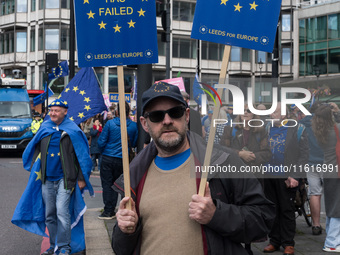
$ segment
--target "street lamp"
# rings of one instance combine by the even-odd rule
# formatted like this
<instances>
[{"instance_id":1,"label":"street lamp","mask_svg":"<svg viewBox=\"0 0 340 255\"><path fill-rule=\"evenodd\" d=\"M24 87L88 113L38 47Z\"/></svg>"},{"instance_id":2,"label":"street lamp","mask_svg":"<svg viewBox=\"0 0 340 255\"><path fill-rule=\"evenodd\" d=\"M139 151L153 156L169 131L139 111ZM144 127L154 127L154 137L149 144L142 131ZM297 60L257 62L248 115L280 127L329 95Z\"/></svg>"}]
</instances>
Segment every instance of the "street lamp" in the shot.
<instances>
[{"instance_id":1,"label":"street lamp","mask_svg":"<svg viewBox=\"0 0 340 255\"><path fill-rule=\"evenodd\" d=\"M264 62L263 64L261 57L260 60L258 63L260 71L260 95L261 95L262 87L262 70L263 66ZM260 103L262 103L262 96L259 97L261 98Z\"/></svg>"}]
</instances>

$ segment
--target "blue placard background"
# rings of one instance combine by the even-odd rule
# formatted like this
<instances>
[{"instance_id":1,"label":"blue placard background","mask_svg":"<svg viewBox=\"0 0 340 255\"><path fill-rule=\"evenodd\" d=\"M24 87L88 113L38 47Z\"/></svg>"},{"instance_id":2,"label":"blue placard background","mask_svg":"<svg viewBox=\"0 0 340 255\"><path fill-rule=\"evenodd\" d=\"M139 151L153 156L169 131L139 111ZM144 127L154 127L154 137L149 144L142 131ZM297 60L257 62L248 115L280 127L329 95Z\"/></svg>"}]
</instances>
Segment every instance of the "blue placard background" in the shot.
<instances>
[{"instance_id":1,"label":"blue placard background","mask_svg":"<svg viewBox=\"0 0 340 255\"><path fill-rule=\"evenodd\" d=\"M119 101L119 93L109 93L109 98L110 102L118 103ZM125 100L127 103L131 103L131 93L125 93Z\"/></svg>"},{"instance_id":2,"label":"blue placard background","mask_svg":"<svg viewBox=\"0 0 340 255\"><path fill-rule=\"evenodd\" d=\"M158 63L158 56L157 37L155 0L75 0L75 13L77 41L78 61L79 67L90 67L120 65L129 65L153 63Z\"/></svg>"},{"instance_id":3,"label":"blue placard background","mask_svg":"<svg viewBox=\"0 0 340 255\"><path fill-rule=\"evenodd\" d=\"M272 52L274 44L280 10L282 0L197 0L191 37L196 39L229 45L269 52Z\"/></svg>"}]
</instances>

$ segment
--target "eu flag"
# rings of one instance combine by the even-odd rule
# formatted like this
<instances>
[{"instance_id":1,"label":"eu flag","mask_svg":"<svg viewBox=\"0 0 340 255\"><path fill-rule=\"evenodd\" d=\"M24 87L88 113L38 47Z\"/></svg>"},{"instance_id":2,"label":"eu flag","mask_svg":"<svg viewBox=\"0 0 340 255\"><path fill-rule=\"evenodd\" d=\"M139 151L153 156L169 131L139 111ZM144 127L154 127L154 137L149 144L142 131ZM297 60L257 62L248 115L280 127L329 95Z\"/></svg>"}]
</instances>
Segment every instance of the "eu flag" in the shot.
<instances>
[{"instance_id":1,"label":"eu flag","mask_svg":"<svg viewBox=\"0 0 340 255\"><path fill-rule=\"evenodd\" d=\"M48 96L50 97L55 94L54 93L48 86L46 82L45 87L45 92L33 98L33 106L35 106L39 104L41 104L46 100L47 96L46 90L47 92L47 86L48 88Z\"/></svg>"},{"instance_id":2,"label":"eu flag","mask_svg":"<svg viewBox=\"0 0 340 255\"><path fill-rule=\"evenodd\" d=\"M281 4L281 0L245 0L241 1L223 0L197 0L193 24L191 37L197 39L218 43L269 52L272 52L274 44L280 10Z\"/></svg>"},{"instance_id":3,"label":"eu flag","mask_svg":"<svg viewBox=\"0 0 340 255\"><path fill-rule=\"evenodd\" d=\"M64 89L60 95L59 98L67 102L69 107L68 110L68 114L71 120L75 122L77 125L91 117L97 114L107 110L102 93L97 80L93 68L82 68L75 76L71 81Z\"/></svg>"},{"instance_id":4,"label":"eu flag","mask_svg":"<svg viewBox=\"0 0 340 255\"><path fill-rule=\"evenodd\" d=\"M67 61L64 61L59 63L58 67L52 69L51 73L48 74L48 80L52 80L60 77L67 76L69 73L69 69Z\"/></svg>"},{"instance_id":5,"label":"eu flag","mask_svg":"<svg viewBox=\"0 0 340 255\"><path fill-rule=\"evenodd\" d=\"M193 87L193 97L195 101L198 105L201 105L201 95L204 94L202 87L199 82L198 79L198 74L196 73L194 82Z\"/></svg>"}]
</instances>

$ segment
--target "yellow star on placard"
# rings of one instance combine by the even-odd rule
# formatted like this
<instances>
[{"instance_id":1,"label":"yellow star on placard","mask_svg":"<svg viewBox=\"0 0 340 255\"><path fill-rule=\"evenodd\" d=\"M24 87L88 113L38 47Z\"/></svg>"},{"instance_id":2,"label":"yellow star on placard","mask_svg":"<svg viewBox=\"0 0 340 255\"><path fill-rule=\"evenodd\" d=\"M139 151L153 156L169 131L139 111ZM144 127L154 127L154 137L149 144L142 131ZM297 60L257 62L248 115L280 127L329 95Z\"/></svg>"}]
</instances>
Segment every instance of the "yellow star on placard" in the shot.
<instances>
[{"instance_id":1,"label":"yellow star on placard","mask_svg":"<svg viewBox=\"0 0 340 255\"><path fill-rule=\"evenodd\" d=\"M89 101L91 101L89 97L85 97L84 102L85 100L88 104Z\"/></svg>"},{"instance_id":2,"label":"yellow star on placard","mask_svg":"<svg viewBox=\"0 0 340 255\"><path fill-rule=\"evenodd\" d=\"M67 88L66 87L65 92L67 92L71 89L69 88Z\"/></svg>"},{"instance_id":3,"label":"yellow star on placard","mask_svg":"<svg viewBox=\"0 0 340 255\"><path fill-rule=\"evenodd\" d=\"M41 170L37 171L39 172L35 172L37 175L37 177L35 181L39 180L40 179L41 181Z\"/></svg>"},{"instance_id":4,"label":"yellow star on placard","mask_svg":"<svg viewBox=\"0 0 340 255\"><path fill-rule=\"evenodd\" d=\"M56 155L52 153L51 154L50 156L53 157Z\"/></svg>"},{"instance_id":5,"label":"yellow star on placard","mask_svg":"<svg viewBox=\"0 0 340 255\"><path fill-rule=\"evenodd\" d=\"M222 4L226 5L226 2L230 1L228 0L221 0L221 6Z\"/></svg>"},{"instance_id":6,"label":"yellow star on placard","mask_svg":"<svg viewBox=\"0 0 340 255\"><path fill-rule=\"evenodd\" d=\"M83 90L78 93L81 94L82 96L87 93Z\"/></svg>"},{"instance_id":7,"label":"yellow star on placard","mask_svg":"<svg viewBox=\"0 0 340 255\"><path fill-rule=\"evenodd\" d=\"M251 3L250 6L251 6L250 10L253 9L256 11L256 7L259 6L255 4L255 0L252 5Z\"/></svg>"},{"instance_id":8,"label":"yellow star on placard","mask_svg":"<svg viewBox=\"0 0 340 255\"><path fill-rule=\"evenodd\" d=\"M137 22L133 22L131 18L130 22L127 22L128 26L129 24L129 28L132 27L136 27L133 25Z\"/></svg>"},{"instance_id":9,"label":"yellow star on placard","mask_svg":"<svg viewBox=\"0 0 340 255\"><path fill-rule=\"evenodd\" d=\"M78 116L80 118L81 118L85 117L83 113L79 113Z\"/></svg>"},{"instance_id":10,"label":"yellow star on placard","mask_svg":"<svg viewBox=\"0 0 340 255\"><path fill-rule=\"evenodd\" d=\"M70 120L74 121L74 120L73 116L69 118Z\"/></svg>"},{"instance_id":11,"label":"yellow star on placard","mask_svg":"<svg viewBox=\"0 0 340 255\"><path fill-rule=\"evenodd\" d=\"M93 18L94 20L94 14L96 13L92 13L91 9L89 13L87 13L88 17L88 19Z\"/></svg>"},{"instance_id":12,"label":"yellow star on placard","mask_svg":"<svg viewBox=\"0 0 340 255\"><path fill-rule=\"evenodd\" d=\"M239 11L240 13L241 8L244 8L238 4L240 3L237 4L239 5L234 5L235 9L234 11Z\"/></svg>"},{"instance_id":13,"label":"yellow star on placard","mask_svg":"<svg viewBox=\"0 0 340 255\"><path fill-rule=\"evenodd\" d=\"M84 109L86 109L88 111L91 109L90 106L91 105L85 105Z\"/></svg>"},{"instance_id":14,"label":"yellow star on placard","mask_svg":"<svg viewBox=\"0 0 340 255\"><path fill-rule=\"evenodd\" d=\"M60 156L60 152L59 151L57 155Z\"/></svg>"},{"instance_id":15,"label":"yellow star on placard","mask_svg":"<svg viewBox=\"0 0 340 255\"><path fill-rule=\"evenodd\" d=\"M103 28L106 29L105 27L107 23L103 23L103 21L97 25L101 26L100 27L101 30Z\"/></svg>"},{"instance_id":16,"label":"yellow star on placard","mask_svg":"<svg viewBox=\"0 0 340 255\"><path fill-rule=\"evenodd\" d=\"M88 3L89 5L89 0L84 0L84 3L82 4Z\"/></svg>"},{"instance_id":17,"label":"yellow star on placard","mask_svg":"<svg viewBox=\"0 0 340 255\"><path fill-rule=\"evenodd\" d=\"M146 16L144 15L145 11L141 10L143 9L141 7L140 11L136 11L139 13L139 17L142 16Z\"/></svg>"},{"instance_id":18,"label":"yellow star on placard","mask_svg":"<svg viewBox=\"0 0 340 255\"><path fill-rule=\"evenodd\" d=\"M73 89L74 93L75 92L78 90L78 86L75 86Z\"/></svg>"},{"instance_id":19,"label":"yellow star on placard","mask_svg":"<svg viewBox=\"0 0 340 255\"><path fill-rule=\"evenodd\" d=\"M122 28L118 26L118 25L117 23L115 27L112 27L115 29L115 33L118 32L120 32L120 28Z\"/></svg>"}]
</instances>

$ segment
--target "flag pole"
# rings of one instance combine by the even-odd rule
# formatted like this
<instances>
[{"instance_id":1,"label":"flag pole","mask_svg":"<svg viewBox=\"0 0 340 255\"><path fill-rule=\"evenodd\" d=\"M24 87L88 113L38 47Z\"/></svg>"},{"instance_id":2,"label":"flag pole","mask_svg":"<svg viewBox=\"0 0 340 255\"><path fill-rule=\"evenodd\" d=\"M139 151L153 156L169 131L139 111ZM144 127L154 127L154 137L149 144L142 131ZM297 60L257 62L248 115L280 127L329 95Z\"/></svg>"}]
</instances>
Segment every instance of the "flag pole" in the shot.
<instances>
[{"instance_id":1,"label":"flag pole","mask_svg":"<svg viewBox=\"0 0 340 255\"><path fill-rule=\"evenodd\" d=\"M119 103L119 111L121 131L122 156L123 166L124 183L125 197L131 197L130 184L129 160L128 153L128 144L126 120L125 94L124 83L124 73L123 66L119 65L121 66L117 66L118 83ZM132 210L131 209L131 199L127 204L126 209Z\"/></svg>"},{"instance_id":2,"label":"flag pole","mask_svg":"<svg viewBox=\"0 0 340 255\"><path fill-rule=\"evenodd\" d=\"M204 165L203 169L207 169L210 164L212 151L216 132L216 128L213 121L211 121L210 128L209 136L204 161ZM224 84L226 76L229 60L231 48L231 46L227 45L225 45L221 68L220 73L219 80L219 84ZM201 180L198 194L201 196L204 196L207 180L208 175L208 171L202 171L201 176ZM214 108L212 118L212 120L217 119L219 114L220 108L220 104L217 103ZM223 88L218 88L217 92L220 98L223 92Z\"/></svg>"}]
</instances>

